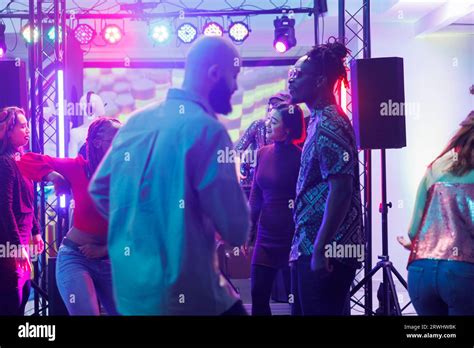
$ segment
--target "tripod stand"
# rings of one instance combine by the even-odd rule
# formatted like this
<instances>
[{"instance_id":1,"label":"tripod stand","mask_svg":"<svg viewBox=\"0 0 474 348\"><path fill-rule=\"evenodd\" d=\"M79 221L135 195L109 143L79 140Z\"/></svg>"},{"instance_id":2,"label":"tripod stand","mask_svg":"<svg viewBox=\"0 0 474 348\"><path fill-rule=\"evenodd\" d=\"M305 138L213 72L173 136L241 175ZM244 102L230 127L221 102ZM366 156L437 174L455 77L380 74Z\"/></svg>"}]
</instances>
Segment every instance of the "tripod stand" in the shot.
<instances>
[{"instance_id":1,"label":"tripod stand","mask_svg":"<svg viewBox=\"0 0 474 348\"><path fill-rule=\"evenodd\" d=\"M407 289L407 284L390 260L388 253L388 209L392 207L392 203L387 203L386 180L386 156L385 149L381 149L381 176L382 201L380 205L379 211L382 215L382 255L378 256L379 260L380 260L372 270L351 290L351 297L365 285L369 283L374 275L380 270L383 272L382 303L384 315L391 315L392 306L395 306L394 314L400 316L402 315L402 311L410 304L408 303L402 310L400 307L392 273L393 273L403 286Z\"/></svg>"}]
</instances>

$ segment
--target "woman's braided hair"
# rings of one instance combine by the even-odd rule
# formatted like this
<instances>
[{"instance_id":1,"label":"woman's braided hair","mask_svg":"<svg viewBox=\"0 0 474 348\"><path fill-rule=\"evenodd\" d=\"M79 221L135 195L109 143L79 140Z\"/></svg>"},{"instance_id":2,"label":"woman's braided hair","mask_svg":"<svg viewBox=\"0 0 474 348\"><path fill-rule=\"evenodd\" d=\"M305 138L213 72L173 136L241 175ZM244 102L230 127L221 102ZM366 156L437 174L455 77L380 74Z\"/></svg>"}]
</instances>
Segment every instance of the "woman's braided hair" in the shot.
<instances>
[{"instance_id":1,"label":"woman's braided hair","mask_svg":"<svg viewBox=\"0 0 474 348\"><path fill-rule=\"evenodd\" d=\"M343 81L347 89L348 86L347 71L345 64L345 60L350 51L344 44L340 42L334 37L330 37L326 43L314 47L306 54L309 58L305 61L313 66L314 71L326 78L327 84L332 89L338 81Z\"/></svg>"},{"instance_id":2,"label":"woman's braided hair","mask_svg":"<svg viewBox=\"0 0 474 348\"><path fill-rule=\"evenodd\" d=\"M88 164L88 169L91 176L93 175L105 154L101 149L93 144L101 140L107 130L113 127L114 124L121 125L122 123L117 119L109 117L100 117L91 123L88 129L88 133L86 141L86 149Z\"/></svg>"}]
</instances>

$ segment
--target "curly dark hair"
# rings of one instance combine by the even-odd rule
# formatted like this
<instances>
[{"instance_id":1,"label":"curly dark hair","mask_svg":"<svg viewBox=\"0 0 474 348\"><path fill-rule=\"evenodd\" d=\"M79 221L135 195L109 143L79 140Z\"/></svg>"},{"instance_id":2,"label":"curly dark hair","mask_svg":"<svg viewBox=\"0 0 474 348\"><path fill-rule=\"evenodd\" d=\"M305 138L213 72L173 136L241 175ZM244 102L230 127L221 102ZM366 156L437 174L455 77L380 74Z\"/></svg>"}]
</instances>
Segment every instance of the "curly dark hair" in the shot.
<instances>
[{"instance_id":1,"label":"curly dark hair","mask_svg":"<svg viewBox=\"0 0 474 348\"><path fill-rule=\"evenodd\" d=\"M348 86L347 71L345 64L345 60L350 51L344 44L340 42L334 37L330 37L326 43L314 47L306 53L307 57L306 63L310 65L317 74L325 77L328 87L333 88L337 81L343 81L346 87Z\"/></svg>"}]
</instances>

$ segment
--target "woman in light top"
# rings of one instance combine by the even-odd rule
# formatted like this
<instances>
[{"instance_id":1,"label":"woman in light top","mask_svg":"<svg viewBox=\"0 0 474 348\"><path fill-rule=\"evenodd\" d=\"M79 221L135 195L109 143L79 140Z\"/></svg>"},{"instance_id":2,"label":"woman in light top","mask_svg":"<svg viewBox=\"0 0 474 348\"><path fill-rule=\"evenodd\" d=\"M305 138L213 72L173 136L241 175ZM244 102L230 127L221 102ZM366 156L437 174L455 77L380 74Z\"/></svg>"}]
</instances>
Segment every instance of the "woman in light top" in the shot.
<instances>
[{"instance_id":1,"label":"woman in light top","mask_svg":"<svg viewBox=\"0 0 474 348\"><path fill-rule=\"evenodd\" d=\"M408 264L408 290L415 309L419 315L474 315L474 297L472 293L474 286L474 111L462 122L460 128L442 152L429 166L419 186L412 221L409 231L410 242L406 242L403 238L399 238L400 243L411 251Z\"/></svg>"}]
</instances>

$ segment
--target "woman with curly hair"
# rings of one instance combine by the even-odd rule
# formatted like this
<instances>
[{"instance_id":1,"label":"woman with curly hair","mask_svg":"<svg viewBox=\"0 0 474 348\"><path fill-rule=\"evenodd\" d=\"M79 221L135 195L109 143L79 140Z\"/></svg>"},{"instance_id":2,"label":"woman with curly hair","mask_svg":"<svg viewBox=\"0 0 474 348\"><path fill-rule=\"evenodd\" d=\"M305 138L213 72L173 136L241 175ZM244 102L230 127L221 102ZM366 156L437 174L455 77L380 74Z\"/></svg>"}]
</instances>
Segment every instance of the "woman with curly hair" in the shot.
<instances>
[{"instance_id":1,"label":"woman with curly hair","mask_svg":"<svg viewBox=\"0 0 474 348\"><path fill-rule=\"evenodd\" d=\"M442 152L428 167L418 189L412 220L409 229L409 243L399 236L399 242L411 251L408 263L408 291L415 309L419 315L474 315L474 297L471 292L474 287L474 111L471 111L459 129Z\"/></svg>"},{"instance_id":2,"label":"woman with curly hair","mask_svg":"<svg viewBox=\"0 0 474 348\"><path fill-rule=\"evenodd\" d=\"M37 253L42 253L44 249L44 244L40 233L40 229L34 213L34 194L32 181L22 175L17 164L23 152L23 147L28 144L30 135L27 118L24 110L17 107L7 107L0 110L0 242L4 251L0 257L0 315L24 315L24 310L30 294L31 265L30 261L29 242L32 238Z\"/></svg>"}]
</instances>

